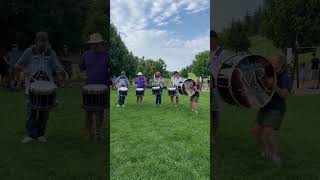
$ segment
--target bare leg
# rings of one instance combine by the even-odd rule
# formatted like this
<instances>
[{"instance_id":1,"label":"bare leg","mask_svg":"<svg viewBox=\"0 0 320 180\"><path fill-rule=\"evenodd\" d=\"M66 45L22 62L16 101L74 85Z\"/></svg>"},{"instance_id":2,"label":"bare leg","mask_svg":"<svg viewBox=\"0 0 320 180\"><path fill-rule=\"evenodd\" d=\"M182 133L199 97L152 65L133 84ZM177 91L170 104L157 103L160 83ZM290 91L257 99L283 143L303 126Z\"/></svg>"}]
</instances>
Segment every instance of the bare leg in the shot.
<instances>
[{"instance_id":1,"label":"bare leg","mask_svg":"<svg viewBox=\"0 0 320 180\"><path fill-rule=\"evenodd\" d=\"M270 154L273 161L276 161L278 158L277 148L273 137L273 128L271 127L265 127L263 130L263 135L264 143Z\"/></svg>"},{"instance_id":2,"label":"bare leg","mask_svg":"<svg viewBox=\"0 0 320 180\"><path fill-rule=\"evenodd\" d=\"M101 111L96 111L96 137L98 141L103 139L104 129L105 125L104 127L104 110L99 110Z\"/></svg>"},{"instance_id":3,"label":"bare leg","mask_svg":"<svg viewBox=\"0 0 320 180\"><path fill-rule=\"evenodd\" d=\"M179 96L176 96L176 106L179 106Z\"/></svg>"},{"instance_id":4,"label":"bare leg","mask_svg":"<svg viewBox=\"0 0 320 180\"><path fill-rule=\"evenodd\" d=\"M261 127L261 126L257 124L254 128L253 131L253 133L255 137L257 144L259 147L260 149L261 147L262 152L267 153L268 153L268 152L264 143L263 134L263 127Z\"/></svg>"},{"instance_id":5,"label":"bare leg","mask_svg":"<svg viewBox=\"0 0 320 180\"><path fill-rule=\"evenodd\" d=\"M189 105L192 110L193 111L194 111L192 103L192 100L191 102L190 100Z\"/></svg>"},{"instance_id":6,"label":"bare leg","mask_svg":"<svg viewBox=\"0 0 320 180\"><path fill-rule=\"evenodd\" d=\"M174 102L173 101L174 96L173 98L173 96L169 97L171 98L171 105L172 107Z\"/></svg>"},{"instance_id":7,"label":"bare leg","mask_svg":"<svg viewBox=\"0 0 320 180\"><path fill-rule=\"evenodd\" d=\"M92 127L93 125L93 112L91 111L85 111L85 128L86 138L87 140L91 140L93 137Z\"/></svg>"},{"instance_id":8,"label":"bare leg","mask_svg":"<svg viewBox=\"0 0 320 180\"><path fill-rule=\"evenodd\" d=\"M196 102L192 102L192 106L194 107L192 107L195 113L196 112L198 111L197 103Z\"/></svg>"}]
</instances>

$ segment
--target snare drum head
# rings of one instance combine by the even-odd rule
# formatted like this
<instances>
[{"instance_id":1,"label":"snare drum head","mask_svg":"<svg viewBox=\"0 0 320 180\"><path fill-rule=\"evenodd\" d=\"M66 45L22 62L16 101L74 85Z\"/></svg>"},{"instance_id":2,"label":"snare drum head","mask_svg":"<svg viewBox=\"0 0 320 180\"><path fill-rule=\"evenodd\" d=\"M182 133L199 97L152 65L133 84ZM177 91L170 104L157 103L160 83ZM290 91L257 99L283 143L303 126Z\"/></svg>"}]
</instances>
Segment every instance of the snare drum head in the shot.
<instances>
[{"instance_id":1,"label":"snare drum head","mask_svg":"<svg viewBox=\"0 0 320 180\"><path fill-rule=\"evenodd\" d=\"M169 91L176 91L176 88L168 88Z\"/></svg>"},{"instance_id":2,"label":"snare drum head","mask_svg":"<svg viewBox=\"0 0 320 180\"><path fill-rule=\"evenodd\" d=\"M136 91L144 91L144 88L137 88Z\"/></svg>"},{"instance_id":3,"label":"snare drum head","mask_svg":"<svg viewBox=\"0 0 320 180\"><path fill-rule=\"evenodd\" d=\"M58 88L57 87L53 82L47 81L37 81L30 84L30 90L33 91L48 92L54 91Z\"/></svg>"},{"instance_id":4,"label":"snare drum head","mask_svg":"<svg viewBox=\"0 0 320 180\"><path fill-rule=\"evenodd\" d=\"M99 91L104 91L108 89L106 85L100 84L87 84L89 85L85 85L83 88L83 90L88 91L94 91L98 92Z\"/></svg>"},{"instance_id":5,"label":"snare drum head","mask_svg":"<svg viewBox=\"0 0 320 180\"><path fill-rule=\"evenodd\" d=\"M126 87L121 87L120 86L119 91L127 91L129 89Z\"/></svg>"},{"instance_id":6,"label":"snare drum head","mask_svg":"<svg viewBox=\"0 0 320 180\"><path fill-rule=\"evenodd\" d=\"M152 87L153 90L159 90L161 88L159 87Z\"/></svg>"}]
</instances>

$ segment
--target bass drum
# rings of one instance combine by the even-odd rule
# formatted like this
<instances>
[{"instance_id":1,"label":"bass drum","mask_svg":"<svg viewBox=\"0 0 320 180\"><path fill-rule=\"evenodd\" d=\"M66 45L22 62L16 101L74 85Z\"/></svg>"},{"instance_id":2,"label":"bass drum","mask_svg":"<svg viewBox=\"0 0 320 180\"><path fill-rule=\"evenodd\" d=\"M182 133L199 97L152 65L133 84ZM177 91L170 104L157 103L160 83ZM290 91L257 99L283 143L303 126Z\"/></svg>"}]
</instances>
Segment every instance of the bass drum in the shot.
<instances>
[{"instance_id":1,"label":"bass drum","mask_svg":"<svg viewBox=\"0 0 320 180\"><path fill-rule=\"evenodd\" d=\"M194 93L195 95L196 90L195 89L196 84L194 80L190 79L186 79L184 82L180 82L178 86L178 91L181 95L192 96Z\"/></svg>"},{"instance_id":2,"label":"bass drum","mask_svg":"<svg viewBox=\"0 0 320 180\"><path fill-rule=\"evenodd\" d=\"M276 83L276 75L271 64L268 60L263 57L258 55L247 54L245 55L235 55L228 58L224 61L220 67L217 79L217 88L221 97L228 104L241 106L247 108L255 108L257 109L265 106L271 99L274 93L274 89L272 85Z\"/></svg>"}]
</instances>

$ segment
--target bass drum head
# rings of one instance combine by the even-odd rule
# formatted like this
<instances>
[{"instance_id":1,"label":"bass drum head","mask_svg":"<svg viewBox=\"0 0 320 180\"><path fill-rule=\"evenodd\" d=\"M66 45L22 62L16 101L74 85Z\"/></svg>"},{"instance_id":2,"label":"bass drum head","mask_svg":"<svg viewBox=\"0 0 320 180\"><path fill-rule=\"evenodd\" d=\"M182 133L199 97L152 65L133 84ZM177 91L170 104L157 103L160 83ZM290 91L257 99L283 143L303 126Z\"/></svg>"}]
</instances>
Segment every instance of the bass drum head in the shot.
<instances>
[{"instance_id":1,"label":"bass drum head","mask_svg":"<svg viewBox=\"0 0 320 180\"><path fill-rule=\"evenodd\" d=\"M236 104L242 106L246 108L260 108L265 106L271 99L274 93L273 85L267 82L276 82L276 76L274 72L273 68L271 64L268 60L261 56L257 55L243 55L241 56L236 56L231 59L234 63L227 74L228 78L228 93L226 93L226 89L221 93L222 88L219 88L219 91L224 100L229 99L228 103L233 105ZM231 96L232 100L230 98Z\"/></svg>"},{"instance_id":2,"label":"bass drum head","mask_svg":"<svg viewBox=\"0 0 320 180\"><path fill-rule=\"evenodd\" d=\"M190 79L187 79L183 82L179 83L178 90L179 93L183 95L191 96L196 92L195 90L195 86L196 84L194 80Z\"/></svg>"}]
</instances>

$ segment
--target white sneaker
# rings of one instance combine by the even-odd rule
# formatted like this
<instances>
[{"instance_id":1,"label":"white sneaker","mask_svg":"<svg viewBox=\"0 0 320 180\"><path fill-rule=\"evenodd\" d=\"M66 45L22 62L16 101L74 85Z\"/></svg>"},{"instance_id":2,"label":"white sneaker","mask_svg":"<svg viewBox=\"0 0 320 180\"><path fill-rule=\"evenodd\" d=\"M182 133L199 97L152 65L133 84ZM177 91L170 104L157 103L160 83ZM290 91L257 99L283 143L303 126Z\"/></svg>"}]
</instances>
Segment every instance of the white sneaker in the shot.
<instances>
[{"instance_id":1,"label":"white sneaker","mask_svg":"<svg viewBox=\"0 0 320 180\"><path fill-rule=\"evenodd\" d=\"M198 111L194 111L194 112L197 116L199 112Z\"/></svg>"},{"instance_id":2,"label":"white sneaker","mask_svg":"<svg viewBox=\"0 0 320 180\"><path fill-rule=\"evenodd\" d=\"M126 106L124 105L120 106L122 107Z\"/></svg>"},{"instance_id":3,"label":"white sneaker","mask_svg":"<svg viewBox=\"0 0 320 180\"><path fill-rule=\"evenodd\" d=\"M32 139L34 138L28 137L30 136L25 136L21 141L21 143L26 144L34 140Z\"/></svg>"},{"instance_id":4,"label":"white sneaker","mask_svg":"<svg viewBox=\"0 0 320 180\"><path fill-rule=\"evenodd\" d=\"M120 107L119 103L116 107Z\"/></svg>"},{"instance_id":5,"label":"white sneaker","mask_svg":"<svg viewBox=\"0 0 320 180\"><path fill-rule=\"evenodd\" d=\"M47 138L44 136L40 136L42 137L38 137L37 140L38 141L42 143L46 143L47 142Z\"/></svg>"}]
</instances>

